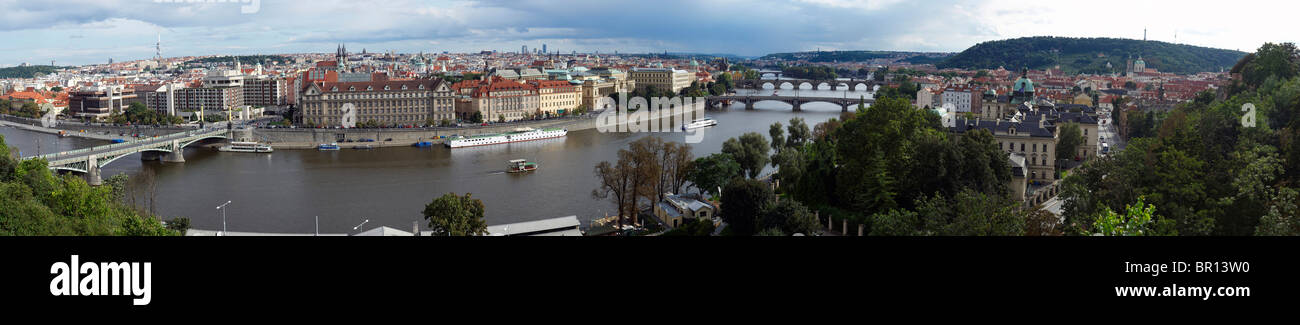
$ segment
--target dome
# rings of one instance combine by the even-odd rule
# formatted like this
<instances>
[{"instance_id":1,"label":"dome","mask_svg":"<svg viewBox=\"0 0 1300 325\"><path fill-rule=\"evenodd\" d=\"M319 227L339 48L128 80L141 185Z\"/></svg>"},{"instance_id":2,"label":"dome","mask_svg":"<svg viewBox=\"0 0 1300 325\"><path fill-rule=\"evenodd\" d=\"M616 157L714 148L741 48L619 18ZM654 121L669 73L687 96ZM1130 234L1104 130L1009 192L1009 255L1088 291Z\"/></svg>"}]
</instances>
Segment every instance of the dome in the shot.
<instances>
[{"instance_id":1,"label":"dome","mask_svg":"<svg viewBox=\"0 0 1300 325\"><path fill-rule=\"evenodd\" d=\"M1026 77L1020 77L1015 83L1013 89L1014 91L1023 92L1030 92L1034 91L1034 86L1032 81Z\"/></svg>"}]
</instances>

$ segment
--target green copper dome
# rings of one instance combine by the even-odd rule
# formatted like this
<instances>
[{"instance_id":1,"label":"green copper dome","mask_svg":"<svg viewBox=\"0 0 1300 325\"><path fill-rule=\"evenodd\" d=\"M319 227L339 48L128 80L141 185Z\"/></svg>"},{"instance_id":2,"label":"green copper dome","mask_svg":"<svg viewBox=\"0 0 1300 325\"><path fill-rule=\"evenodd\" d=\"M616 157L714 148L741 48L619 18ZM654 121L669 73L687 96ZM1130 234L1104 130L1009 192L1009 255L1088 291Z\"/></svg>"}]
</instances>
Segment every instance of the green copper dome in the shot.
<instances>
[{"instance_id":1,"label":"green copper dome","mask_svg":"<svg viewBox=\"0 0 1300 325\"><path fill-rule=\"evenodd\" d=\"M1026 77L1020 77L1015 83L1013 89L1014 91L1023 92L1034 92L1034 86L1032 81Z\"/></svg>"}]
</instances>

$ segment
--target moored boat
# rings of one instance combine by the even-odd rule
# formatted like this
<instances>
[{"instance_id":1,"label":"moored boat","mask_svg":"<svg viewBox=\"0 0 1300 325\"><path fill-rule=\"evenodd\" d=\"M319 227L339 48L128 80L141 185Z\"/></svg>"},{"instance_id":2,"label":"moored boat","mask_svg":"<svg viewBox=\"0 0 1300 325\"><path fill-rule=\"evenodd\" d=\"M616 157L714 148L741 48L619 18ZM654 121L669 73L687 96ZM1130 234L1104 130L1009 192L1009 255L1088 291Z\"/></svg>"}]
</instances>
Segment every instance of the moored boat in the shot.
<instances>
[{"instance_id":1,"label":"moored boat","mask_svg":"<svg viewBox=\"0 0 1300 325\"><path fill-rule=\"evenodd\" d=\"M257 142L232 142L218 148L219 151L228 152L264 153L269 153L273 152L273 148L269 145L261 144Z\"/></svg>"},{"instance_id":2,"label":"moored boat","mask_svg":"<svg viewBox=\"0 0 1300 325\"><path fill-rule=\"evenodd\" d=\"M339 150L340 148L337 143L329 143L327 144L321 144L317 146L318 151L319 150L326 151L335 150Z\"/></svg>"},{"instance_id":3,"label":"moored boat","mask_svg":"<svg viewBox=\"0 0 1300 325\"><path fill-rule=\"evenodd\" d=\"M557 128L551 128L543 129L519 128L512 132L470 136L456 136L445 142L447 147L456 148L488 145L528 141L547 139L565 137L567 134L567 129Z\"/></svg>"}]
</instances>

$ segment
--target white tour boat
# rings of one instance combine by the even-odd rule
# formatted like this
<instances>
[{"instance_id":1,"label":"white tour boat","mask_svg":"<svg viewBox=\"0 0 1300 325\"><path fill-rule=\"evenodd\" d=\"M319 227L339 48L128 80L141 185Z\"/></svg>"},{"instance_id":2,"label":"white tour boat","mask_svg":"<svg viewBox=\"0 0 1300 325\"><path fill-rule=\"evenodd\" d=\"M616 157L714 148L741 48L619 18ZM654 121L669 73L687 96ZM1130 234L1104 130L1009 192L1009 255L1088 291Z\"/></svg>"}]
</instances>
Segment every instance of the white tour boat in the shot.
<instances>
[{"instance_id":1,"label":"white tour boat","mask_svg":"<svg viewBox=\"0 0 1300 325\"><path fill-rule=\"evenodd\" d=\"M682 126L682 130L687 130L700 128L709 127L717 125L717 121L710 117L705 117L700 119L697 119L687 124Z\"/></svg>"},{"instance_id":2,"label":"white tour boat","mask_svg":"<svg viewBox=\"0 0 1300 325\"><path fill-rule=\"evenodd\" d=\"M557 128L550 128L537 130L529 128L520 128L512 132L471 136L457 136L445 142L447 147L455 148L490 145L497 144L538 140L565 137L567 134L567 129Z\"/></svg>"},{"instance_id":3,"label":"white tour boat","mask_svg":"<svg viewBox=\"0 0 1300 325\"><path fill-rule=\"evenodd\" d=\"M255 142L232 142L219 148L218 151L229 152L265 153L269 153L273 152L273 148L269 145L262 144Z\"/></svg>"}]
</instances>

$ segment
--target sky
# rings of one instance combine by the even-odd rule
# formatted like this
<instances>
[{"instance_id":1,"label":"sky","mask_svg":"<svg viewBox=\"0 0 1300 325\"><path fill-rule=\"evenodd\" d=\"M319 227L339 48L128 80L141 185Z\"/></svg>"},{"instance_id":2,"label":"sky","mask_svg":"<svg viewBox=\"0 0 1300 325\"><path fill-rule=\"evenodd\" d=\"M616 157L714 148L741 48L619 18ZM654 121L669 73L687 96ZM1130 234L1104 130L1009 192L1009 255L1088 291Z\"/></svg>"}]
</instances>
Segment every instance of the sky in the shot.
<instances>
[{"instance_id":1,"label":"sky","mask_svg":"<svg viewBox=\"0 0 1300 325\"><path fill-rule=\"evenodd\" d=\"M958 52L983 41L1032 36L1143 38L1144 28L1147 39L1251 52L1266 42L1298 42L1295 14L1300 6L1296 1L1143 1L1139 0L1051 1L992 0L986 1L929 0L662 0L640 1L606 0L397 0L379 1L349 0L0 0L0 65L37 64L80 65L153 58L157 40L161 37L163 56L332 53L341 42L352 52L476 52L482 50L519 51L522 44L532 49L546 44L549 51L620 53L671 52L716 53L756 56L770 53L820 50L874 50Z\"/></svg>"}]
</instances>

